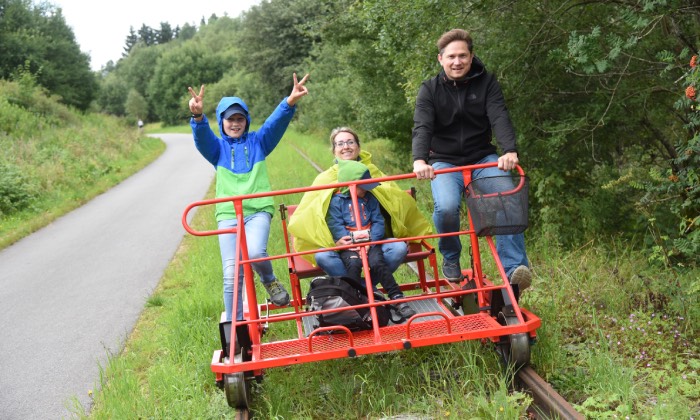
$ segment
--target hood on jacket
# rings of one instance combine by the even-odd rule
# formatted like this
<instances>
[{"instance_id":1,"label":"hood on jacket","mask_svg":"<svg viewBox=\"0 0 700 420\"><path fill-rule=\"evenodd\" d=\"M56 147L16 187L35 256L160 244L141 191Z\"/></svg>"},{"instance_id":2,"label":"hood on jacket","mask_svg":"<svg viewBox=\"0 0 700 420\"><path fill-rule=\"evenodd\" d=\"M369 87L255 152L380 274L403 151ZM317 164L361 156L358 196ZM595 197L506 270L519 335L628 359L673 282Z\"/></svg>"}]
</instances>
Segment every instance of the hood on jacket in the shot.
<instances>
[{"instance_id":1,"label":"hood on jacket","mask_svg":"<svg viewBox=\"0 0 700 420\"><path fill-rule=\"evenodd\" d=\"M352 181L370 179L372 178L368 167L362 163L352 160L342 160L338 162L338 182L348 182ZM363 184L358 186L367 191L371 190L380 185L378 182ZM346 193L350 190L348 187L342 187L341 192Z\"/></svg>"},{"instance_id":2,"label":"hood on jacket","mask_svg":"<svg viewBox=\"0 0 700 420\"><path fill-rule=\"evenodd\" d=\"M246 136L249 131L251 121L248 108L244 101L238 97L223 97L218 104L216 109L216 113L217 121L220 133L222 138L227 139L231 139L225 132L223 128L223 117L224 113L229 107L233 105L237 105L241 107L245 111L245 115L247 123L243 134L241 137L242 140Z\"/></svg>"}]
</instances>

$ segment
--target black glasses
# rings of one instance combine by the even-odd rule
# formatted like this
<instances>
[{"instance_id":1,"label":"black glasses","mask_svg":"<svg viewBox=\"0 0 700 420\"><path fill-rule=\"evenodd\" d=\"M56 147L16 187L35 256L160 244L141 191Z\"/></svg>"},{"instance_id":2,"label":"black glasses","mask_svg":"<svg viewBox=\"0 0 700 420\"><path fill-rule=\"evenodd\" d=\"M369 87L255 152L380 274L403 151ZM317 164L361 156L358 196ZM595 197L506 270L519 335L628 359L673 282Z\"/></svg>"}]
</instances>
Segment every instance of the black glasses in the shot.
<instances>
[{"instance_id":1,"label":"black glasses","mask_svg":"<svg viewBox=\"0 0 700 420\"><path fill-rule=\"evenodd\" d=\"M334 143L335 147L338 148L344 147L346 146L350 146L350 147L355 145L358 143L354 140L349 140L345 141L339 141Z\"/></svg>"}]
</instances>

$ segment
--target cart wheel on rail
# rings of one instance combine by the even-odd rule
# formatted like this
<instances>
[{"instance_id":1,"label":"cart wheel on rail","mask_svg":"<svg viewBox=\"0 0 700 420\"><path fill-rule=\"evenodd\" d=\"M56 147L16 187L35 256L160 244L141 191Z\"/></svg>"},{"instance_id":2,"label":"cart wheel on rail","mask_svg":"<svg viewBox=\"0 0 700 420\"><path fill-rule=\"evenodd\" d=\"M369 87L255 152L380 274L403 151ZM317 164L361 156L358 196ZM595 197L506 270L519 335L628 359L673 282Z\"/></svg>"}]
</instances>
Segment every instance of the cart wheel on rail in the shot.
<instances>
[{"instance_id":1,"label":"cart wheel on rail","mask_svg":"<svg viewBox=\"0 0 700 420\"><path fill-rule=\"evenodd\" d=\"M224 389L229 406L238 409L245 409L246 412L250 405L251 388L250 381L246 380L244 372L240 372L236 373L223 375ZM235 354L234 359L234 363L240 363L242 359L242 352L240 351Z\"/></svg>"},{"instance_id":2,"label":"cart wheel on rail","mask_svg":"<svg viewBox=\"0 0 700 420\"><path fill-rule=\"evenodd\" d=\"M497 351L501 356L506 365L511 365L515 366L516 370L530 363L530 341L527 333L518 333L501 337L501 341L497 345ZM508 326L513 325L517 325L519 321L515 315L507 315L499 311L498 318L498 322L502 325Z\"/></svg>"},{"instance_id":3,"label":"cart wheel on rail","mask_svg":"<svg viewBox=\"0 0 700 420\"><path fill-rule=\"evenodd\" d=\"M249 413L248 409L238 409L236 412L235 416L235 420L249 420Z\"/></svg>"},{"instance_id":4,"label":"cart wheel on rail","mask_svg":"<svg viewBox=\"0 0 700 420\"><path fill-rule=\"evenodd\" d=\"M476 294L467 294L461 296L461 306L465 315L474 314L479 313L480 309L478 303L478 298ZM469 279L461 289L464 290L472 290L477 288L475 281L473 279Z\"/></svg>"}]
</instances>

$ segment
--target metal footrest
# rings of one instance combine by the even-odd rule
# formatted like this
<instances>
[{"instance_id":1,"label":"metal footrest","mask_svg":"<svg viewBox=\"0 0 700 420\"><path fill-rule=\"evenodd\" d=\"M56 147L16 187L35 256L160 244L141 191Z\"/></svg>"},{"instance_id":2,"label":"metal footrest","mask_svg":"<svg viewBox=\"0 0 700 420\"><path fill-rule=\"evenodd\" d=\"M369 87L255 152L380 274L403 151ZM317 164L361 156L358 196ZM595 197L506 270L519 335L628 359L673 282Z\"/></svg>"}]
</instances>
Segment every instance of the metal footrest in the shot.
<instances>
[{"instance_id":1,"label":"metal footrest","mask_svg":"<svg viewBox=\"0 0 700 420\"><path fill-rule=\"evenodd\" d=\"M418 314L432 312L438 312L449 313L444 306L440 305L437 300L438 299L426 299L407 302L410 307ZM315 328L314 324L316 318L312 315L302 317L304 332L304 336L308 337ZM443 319L438 316L429 316L417 319L414 322L418 323L423 322ZM388 325L396 325L390 321Z\"/></svg>"}]
</instances>

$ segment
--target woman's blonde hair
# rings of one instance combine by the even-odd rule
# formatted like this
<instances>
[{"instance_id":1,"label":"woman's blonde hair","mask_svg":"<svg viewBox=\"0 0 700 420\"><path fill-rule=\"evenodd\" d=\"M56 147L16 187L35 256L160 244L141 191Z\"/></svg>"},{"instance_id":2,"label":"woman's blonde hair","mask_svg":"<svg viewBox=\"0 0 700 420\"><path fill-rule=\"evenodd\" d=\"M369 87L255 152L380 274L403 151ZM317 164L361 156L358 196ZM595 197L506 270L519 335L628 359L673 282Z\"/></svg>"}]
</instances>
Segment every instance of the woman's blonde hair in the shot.
<instances>
[{"instance_id":1,"label":"woman's blonde hair","mask_svg":"<svg viewBox=\"0 0 700 420\"><path fill-rule=\"evenodd\" d=\"M337 127L332 130L330 134L330 143L332 153L335 149L335 139L338 134L342 132L346 132L352 134L358 146L360 146L360 139L357 133L352 129L348 127Z\"/></svg>"}]
</instances>

